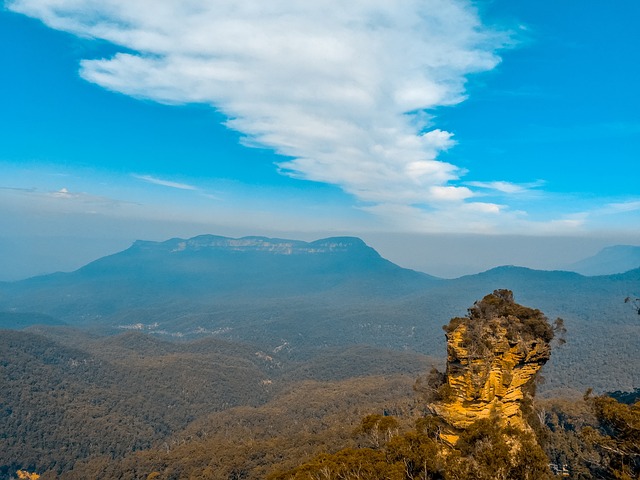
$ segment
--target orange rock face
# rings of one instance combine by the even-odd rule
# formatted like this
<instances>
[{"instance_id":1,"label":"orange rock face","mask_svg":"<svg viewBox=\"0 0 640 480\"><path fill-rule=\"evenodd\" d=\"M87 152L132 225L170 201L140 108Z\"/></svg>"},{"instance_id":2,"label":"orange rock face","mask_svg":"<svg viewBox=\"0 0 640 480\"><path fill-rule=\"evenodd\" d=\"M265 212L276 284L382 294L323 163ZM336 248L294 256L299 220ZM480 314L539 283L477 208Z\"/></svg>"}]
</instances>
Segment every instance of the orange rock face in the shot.
<instances>
[{"instance_id":1,"label":"orange rock face","mask_svg":"<svg viewBox=\"0 0 640 480\"><path fill-rule=\"evenodd\" d=\"M448 357L447 362L445 399L430 405L431 410L443 420L446 425L440 437L451 445L455 445L461 431L479 419L493 418L504 425L530 431L530 427L523 417L522 404L530 394L531 387L540 369L550 357L550 342L554 333L542 312L516 304L510 291L498 290L470 308L468 317L453 319L446 329Z\"/></svg>"}]
</instances>

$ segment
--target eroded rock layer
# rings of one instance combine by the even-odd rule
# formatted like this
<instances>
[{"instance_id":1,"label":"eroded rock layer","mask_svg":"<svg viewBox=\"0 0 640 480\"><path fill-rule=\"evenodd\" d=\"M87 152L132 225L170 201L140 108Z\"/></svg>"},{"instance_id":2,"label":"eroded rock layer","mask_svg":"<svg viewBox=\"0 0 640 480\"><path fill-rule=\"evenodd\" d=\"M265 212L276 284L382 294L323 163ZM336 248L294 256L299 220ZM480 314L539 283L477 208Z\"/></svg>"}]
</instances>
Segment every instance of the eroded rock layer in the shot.
<instances>
[{"instance_id":1,"label":"eroded rock layer","mask_svg":"<svg viewBox=\"0 0 640 480\"><path fill-rule=\"evenodd\" d=\"M550 357L550 342L553 337L553 330L541 311L515 304L511 290L498 290L473 305L467 317L452 319L446 329L448 358L445 384L440 387L440 401L432 403L430 407L445 423L440 437L451 445L455 445L462 431L478 420L491 418L505 426L511 426L527 431L531 430L523 415L523 403L531 397L536 375Z\"/></svg>"}]
</instances>

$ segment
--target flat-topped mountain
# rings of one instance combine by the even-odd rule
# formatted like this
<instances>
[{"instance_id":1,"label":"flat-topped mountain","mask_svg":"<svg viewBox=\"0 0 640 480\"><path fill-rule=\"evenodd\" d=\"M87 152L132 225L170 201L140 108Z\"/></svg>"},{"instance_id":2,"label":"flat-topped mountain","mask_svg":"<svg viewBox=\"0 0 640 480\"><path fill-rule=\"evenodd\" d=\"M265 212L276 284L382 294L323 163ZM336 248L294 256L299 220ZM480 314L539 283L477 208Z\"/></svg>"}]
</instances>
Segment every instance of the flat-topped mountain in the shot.
<instances>
[{"instance_id":1,"label":"flat-topped mountain","mask_svg":"<svg viewBox=\"0 0 640 480\"><path fill-rule=\"evenodd\" d=\"M46 313L77 324L91 318L98 319L137 309L196 310L201 306L229 302L248 305L268 299L282 302L302 297L324 297L340 303L354 298L387 297L413 293L438 280L426 274L403 268L383 258L360 239L352 237L327 238L311 242L261 237L228 238L209 234L188 239L175 238L164 242L137 241L127 250L98 259L73 272L45 275L17 282L0 284L0 311L25 311Z\"/></svg>"},{"instance_id":2,"label":"flat-topped mountain","mask_svg":"<svg viewBox=\"0 0 640 480\"><path fill-rule=\"evenodd\" d=\"M128 250L94 261L69 275L82 275L110 271L121 271L129 275L139 273L143 270L170 270L174 273L186 272L197 276L206 272L219 273L226 268L233 269L223 273L237 275L246 273L248 277L256 275L281 276L278 269L286 268L286 274L301 273L355 272L370 273L377 272L394 273L413 278L428 279L428 275L402 268L384 259L372 248L366 245L361 239L353 237L333 237L310 242L262 237L229 238L211 235L202 235L188 239L173 239L162 242L136 241Z\"/></svg>"},{"instance_id":3,"label":"flat-topped mountain","mask_svg":"<svg viewBox=\"0 0 640 480\"><path fill-rule=\"evenodd\" d=\"M250 236L239 238L231 238L213 235L202 235L187 239L176 238L164 242L136 241L131 248L165 251L172 253L190 251L216 250L242 252L266 252L283 255L310 254L317 254L343 252L353 253L365 251L374 256L380 257L375 251L369 247L360 239L356 237L332 237L311 242L254 236Z\"/></svg>"},{"instance_id":4,"label":"flat-topped mountain","mask_svg":"<svg viewBox=\"0 0 640 480\"><path fill-rule=\"evenodd\" d=\"M144 282L148 286L159 288L167 287L174 291L180 290L191 295L204 290L208 295L224 291L228 292L240 289L256 294L283 295L304 292L323 291L356 279L370 285L383 277L390 291L402 284L420 282L436 279L425 274L402 268L383 258L360 239L352 237L336 237L309 242L261 237L245 237L236 239L210 235L203 235L188 239L173 239L163 242L137 241L127 250L95 261L63 277L68 281L115 277L128 284ZM36 282L47 281L47 277L40 277Z\"/></svg>"}]
</instances>

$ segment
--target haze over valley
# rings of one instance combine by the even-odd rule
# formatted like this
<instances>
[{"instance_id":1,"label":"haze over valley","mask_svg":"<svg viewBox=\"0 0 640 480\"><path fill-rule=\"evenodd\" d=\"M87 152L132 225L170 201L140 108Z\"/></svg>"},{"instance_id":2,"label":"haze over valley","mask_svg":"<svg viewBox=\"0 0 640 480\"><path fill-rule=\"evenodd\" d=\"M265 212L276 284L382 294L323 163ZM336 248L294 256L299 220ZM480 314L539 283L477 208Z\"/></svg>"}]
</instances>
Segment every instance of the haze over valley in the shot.
<instances>
[{"instance_id":1,"label":"haze over valley","mask_svg":"<svg viewBox=\"0 0 640 480\"><path fill-rule=\"evenodd\" d=\"M365 345L444 358L441 329L447 318L464 315L467 307L487 292L508 286L522 302L537 306L551 318L563 317L569 330L569 343L558 350L547 370L547 382L543 388L582 391L587 388L630 391L640 380L635 364L627 361L640 348L637 317L623 300L640 287L640 263L636 262L637 249L626 247L610 248L582 263L595 269L599 258L606 269L613 251L623 271L591 277L568 271L543 271L505 265L474 275L448 280L396 266L356 237L334 237L310 242L262 237L230 238L205 234L189 239L173 239L162 242L138 241L124 251L96 260L73 272L52 274L0 285L0 318L6 328L22 328L32 325L66 325L111 335L126 331L140 331L165 339L196 339L209 337L255 344L266 352L278 352L296 357L323 348ZM597 369L593 367L594 359L602 359Z\"/></svg>"},{"instance_id":2,"label":"haze over valley","mask_svg":"<svg viewBox=\"0 0 640 480\"><path fill-rule=\"evenodd\" d=\"M446 357L441 327L449 317L460 317L485 291L508 285L521 302L539 306L550 318L562 315L565 332L544 369L545 382L537 385L543 408L556 409L555 398L579 398L588 387L600 392L634 392L640 382L636 353L640 348L638 312L624 301L626 293L640 287L640 267L616 274L589 277L566 271L544 271L505 266L450 281L394 265L357 237L335 237L309 242L261 237L232 238L204 235L161 242L138 241L126 250L90 263L73 272L45 275L21 281L0 283L0 324L2 358L2 430L7 432L0 467L2 478L11 478L11 472L45 472L45 478L119 478L145 478L156 470L168 478L183 478L186 472L207 471L204 478L230 478L239 473L255 479L297 466L296 460L353 444L349 432L358 430L358 418L368 412L385 412L408 421L424 409L420 379L432 368L443 368ZM590 471L577 460L566 457L561 443L546 448L574 470ZM609 265L610 251L604 252L603 262Z\"/></svg>"}]
</instances>

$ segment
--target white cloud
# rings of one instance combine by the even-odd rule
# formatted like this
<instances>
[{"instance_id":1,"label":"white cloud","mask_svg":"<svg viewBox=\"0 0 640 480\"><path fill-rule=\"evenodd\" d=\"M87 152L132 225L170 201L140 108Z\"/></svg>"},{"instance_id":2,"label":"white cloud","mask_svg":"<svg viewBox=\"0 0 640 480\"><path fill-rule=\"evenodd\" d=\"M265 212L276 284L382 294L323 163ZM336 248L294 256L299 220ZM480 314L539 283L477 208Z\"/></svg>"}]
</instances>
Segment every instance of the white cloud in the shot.
<instances>
[{"instance_id":1,"label":"white cloud","mask_svg":"<svg viewBox=\"0 0 640 480\"><path fill-rule=\"evenodd\" d=\"M120 214L125 211L138 208L140 204L136 202L123 200L104 195L89 193L63 187L56 190L46 190L35 188L0 187L0 203L7 207L12 205L25 213L36 211L56 214L77 213L83 214L100 212L106 214Z\"/></svg>"},{"instance_id":2,"label":"white cloud","mask_svg":"<svg viewBox=\"0 0 640 480\"><path fill-rule=\"evenodd\" d=\"M67 199L72 199L79 198L79 194L75 193L71 193L68 189L64 187L57 191L55 191L50 193L50 196L54 198Z\"/></svg>"},{"instance_id":3,"label":"white cloud","mask_svg":"<svg viewBox=\"0 0 640 480\"><path fill-rule=\"evenodd\" d=\"M638 211L640 210L640 200L632 200L632 201L609 203L602 209L601 213L611 214Z\"/></svg>"},{"instance_id":4,"label":"white cloud","mask_svg":"<svg viewBox=\"0 0 640 480\"><path fill-rule=\"evenodd\" d=\"M205 1L143 0L9 0L9 9L40 19L49 26L81 36L103 39L130 50L106 59L82 60L81 74L86 80L125 94L171 104L198 102L214 105L229 118L227 125L247 136L246 143L267 147L292 159L279 164L281 172L299 178L335 184L362 201L375 204L432 205L462 203L473 194L467 187L454 186L464 172L458 167L438 160L438 154L453 145L450 133L433 127L429 111L441 106L457 104L464 100L466 75L492 69L500 62L495 52L506 43L506 35L484 28L470 0L356 0L349 2L335 0L309 1L283 0ZM188 186L139 175L143 180L171 187L193 189Z\"/></svg>"},{"instance_id":5,"label":"white cloud","mask_svg":"<svg viewBox=\"0 0 640 480\"><path fill-rule=\"evenodd\" d=\"M161 179L148 175L142 175L132 174L133 177L144 181L148 183L177 189L186 190L197 190L197 187L188 184L182 183L166 180Z\"/></svg>"},{"instance_id":6,"label":"white cloud","mask_svg":"<svg viewBox=\"0 0 640 480\"><path fill-rule=\"evenodd\" d=\"M96 195L85 192L71 191L65 187L58 190L44 193L33 190L28 193L33 197L38 197L46 202L55 204L57 200L67 205L73 204L81 208L88 207L93 208L97 206L112 209L125 205L130 206L137 204L134 202L125 201L100 195Z\"/></svg>"},{"instance_id":7,"label":"white cloud","mask_svg":"<svg viewBox=\"0 0 640 480\"><path fill-rule=\"evenodd\" d=\"M432 200L448 201L450 202L463 200L474 195L472 193L468 188L464 187L442 186L431 186Z\"/></svg>"},{"instance_id":8,"label":"white cloud","mask_svg":"<svg viewBox=\"0 0 640 480\"><path fill-rule=\"evenodd\" d=\"M31 193L36 191L36 189L32 187L33 188L16 187L12 187L0 186L0 190L5 190L14 192L18 192Z\"/></svg>"},{"instance_id":9,"label":"white cloud","mask_svg":"<svg viewBox=\"0 0 640 480\"><path fill-rule=\"evenodd\" d=\"M588 226L592 228L611 228L610 221L622 217L628 219L625 223L633 225L634 220L631 219L637 218L640 213L640 200L635 199L625 201L604 203L604 205L598 204L599 203L588 205L581 211L568 215L556 222L571 225Z\"/></svg>"},{"instance_id":10,"label":"white cloud","mask_svg":"<svg viewBox=\"0 0 640 480\"><path fill-rule=\"evenodd\" d=\"M391 204L381 204L362 208L366 211L386 219L386 227L391 230L411 230L434 233L454 233L458 232L477 233L503 233L512 229L517 230L523 223L520 212L510 212L505 206L491 203L477 202L470 202L466 203L453 203L444 208L425 209L407 205Z\"/></svg>"},{"instance_id":11,"label":"white cloud","mask_svg":"<svg viewBox=\"0 0 640 480\"><path fill-rule=\"evenodd\" d=\"M519 184L503 181L481 182L480 181L466 182L466 185L483 189L496 191L505 194L519 194L529 192L534 189L542 186L546 183L540 180L539 181Z\"/></svg>"}]
</instances>

